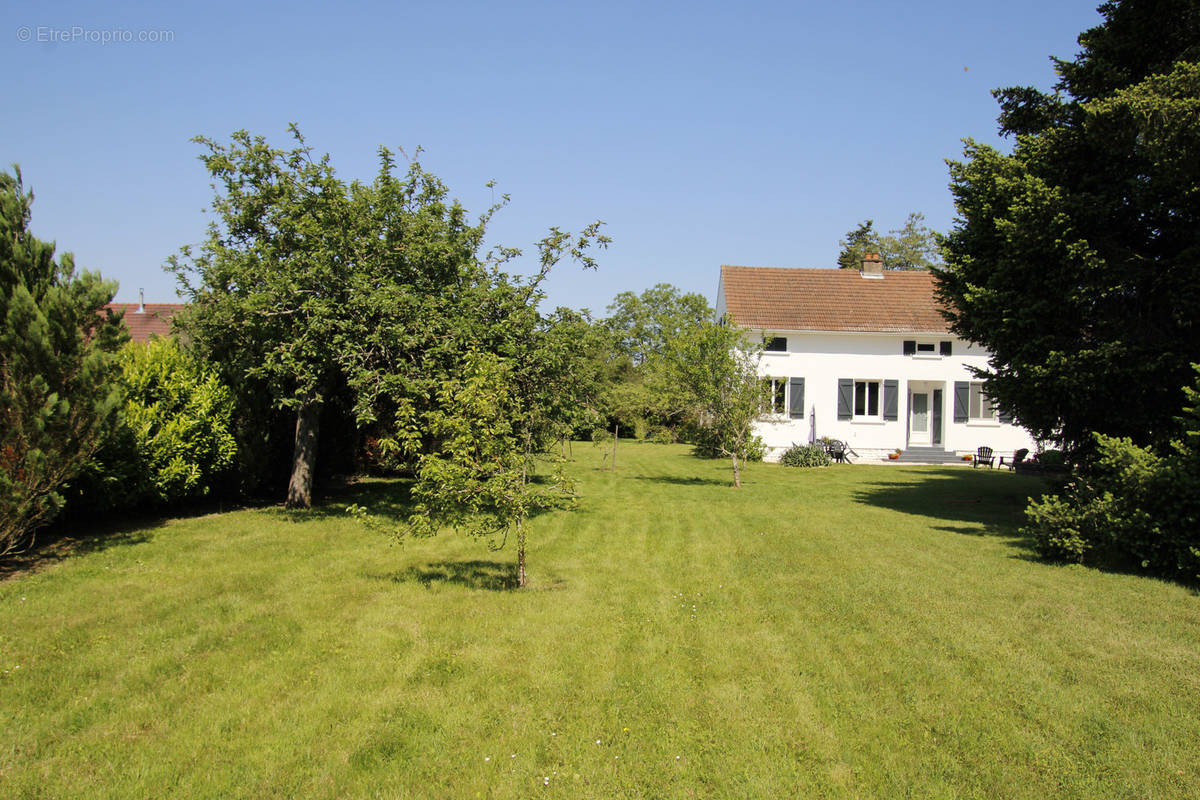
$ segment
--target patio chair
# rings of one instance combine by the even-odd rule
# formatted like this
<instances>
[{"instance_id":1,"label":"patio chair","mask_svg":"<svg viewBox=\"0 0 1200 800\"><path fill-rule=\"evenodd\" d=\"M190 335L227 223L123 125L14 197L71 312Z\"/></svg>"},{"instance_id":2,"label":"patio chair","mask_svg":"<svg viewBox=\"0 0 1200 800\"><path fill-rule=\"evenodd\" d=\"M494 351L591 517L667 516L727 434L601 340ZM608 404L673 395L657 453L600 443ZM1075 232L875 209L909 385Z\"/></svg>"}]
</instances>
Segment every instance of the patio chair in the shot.
<instances>
[{"instance_id":1,"label":"patio chair","mask_svg":"<svg viewBox=\"0 0 1200 800\"><path fill-rule=\"evenodd\" d=\"M984 446L980 446L977 450L975 457L972 464L973 469L981 464L986 464L986 467L993 468L995 461L992 448Z\"/></svg>"},{"instance_id":2,"label":"patio chair","mask_svg":"<svg viewBox=\"0 0 1200 800\"><path fill-rule=\"evenodd\" d=\"M828 454L836 463L850 463L847 454L847 446L844 441L836 440L832 440L827 443L826 448Z\"/></svg>"},{"instance_id":3,"label":"patio chair","mask_svg":"<svg viewBox=\"0 0 1200 800\"><path fill-rule=\"evenodd\" d=\"M1023 448L1014 452L1013 456L1006 462L1005 457L1001 455L997 468L1002 468L1006 466L1013 472L1019 464L1023 463L1029 452L1028 448Z\"/></svg>"}]
</instances>

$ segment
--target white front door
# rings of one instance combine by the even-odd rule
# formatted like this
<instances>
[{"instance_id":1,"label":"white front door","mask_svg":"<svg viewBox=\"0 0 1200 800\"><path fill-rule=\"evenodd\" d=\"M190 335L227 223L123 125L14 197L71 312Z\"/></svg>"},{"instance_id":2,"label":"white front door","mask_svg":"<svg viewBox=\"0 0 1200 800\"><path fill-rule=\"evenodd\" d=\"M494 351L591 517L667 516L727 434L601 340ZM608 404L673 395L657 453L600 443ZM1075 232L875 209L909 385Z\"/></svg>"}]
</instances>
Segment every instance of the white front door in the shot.
<instances>
[{"instance_id":1,"label":"white front door","mask_svg":"<svg viewBox=\"0 0 1200 800\"><path fill-rule=\"evenodd\" d=\"M930 401L929 394L923 391L919 392L913 391L910 396L909 445L930 445Z\"/></svg>"}]
</instances>

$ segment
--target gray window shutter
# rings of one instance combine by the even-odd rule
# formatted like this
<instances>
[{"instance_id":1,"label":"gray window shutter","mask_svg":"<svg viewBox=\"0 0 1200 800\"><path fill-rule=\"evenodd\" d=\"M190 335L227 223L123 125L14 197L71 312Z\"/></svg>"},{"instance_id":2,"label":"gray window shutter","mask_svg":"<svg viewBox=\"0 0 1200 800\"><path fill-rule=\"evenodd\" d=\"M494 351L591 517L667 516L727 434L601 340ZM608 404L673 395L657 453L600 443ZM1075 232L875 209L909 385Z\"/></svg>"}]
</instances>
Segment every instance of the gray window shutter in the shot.
<instances>
[{"instance_id":1,"label":"gray window shutter","mask_svg":"<svg viewBox=\"0 0 1200 800\"><path fill-rule=\"evenodd\" d=\"M840 420L847 420L852 418L854 383L853 379L838 379L838 394L837 417Z\"/></svg>"},{"instance_id":2,"label":"gray window shutter","mask_svg":"<svg viewBox=\"0 0 1200 800\"><path fill-rule=\"evenodd\" d=\"M953 418L954 422L966 422L968 419L968 413L970 398L970 382L955 381L954 386L954 411Z\"/></svg>"},{"instance_id":3,"label":"gray window shutter","mask_svg":"<svg viewBox=\"0 0 1200 800\"><path fill-rule=\"evenodd\" d=\"M883 417L885 421L894 421L898 420L898 380L885 380L883 383Z\"/></svg>"},{"instance_id":4,"label":"gray window shutter","mask_svg":"<svg viewBox=\"0 0 1200 800\"><path fill-rule=\"evenodd\" d=\"M794 377L790 379L790 402L789 407L790 417L794 419L804 418L804 399L805 379L801 377L797 378Z\"/></svg>"},{"instance_id":5,"label":"gray window shutter","mask_svg":"<svg viewBox=\"0 0 1200 800\"><path fill-rule=\"evenodd\" d=\"M1009 412L1008 412L1003 409L999 409L999 422L1006 424L1012 424L1014 421L1013 415Z\"/></svg>"},{"instance_id":6,"label":"gray window shutter","mask_svg":"<svg viewBox=\"0 0 1200 800\"><path fill-rule=\"evenodd\" d=\"M940 341L940 356L952 356L952 341Z\"/></svg>"},{"instance_id":7,"label":"gray window shutter","mask_svg":"<svg viewBox=\"0 0 1200 800\"><path fill-rule=\"evenodd\" d=\"M917 342L914 340L903 340L903 355L915 355L917 348Z\"/></svg>"}]
</instances>

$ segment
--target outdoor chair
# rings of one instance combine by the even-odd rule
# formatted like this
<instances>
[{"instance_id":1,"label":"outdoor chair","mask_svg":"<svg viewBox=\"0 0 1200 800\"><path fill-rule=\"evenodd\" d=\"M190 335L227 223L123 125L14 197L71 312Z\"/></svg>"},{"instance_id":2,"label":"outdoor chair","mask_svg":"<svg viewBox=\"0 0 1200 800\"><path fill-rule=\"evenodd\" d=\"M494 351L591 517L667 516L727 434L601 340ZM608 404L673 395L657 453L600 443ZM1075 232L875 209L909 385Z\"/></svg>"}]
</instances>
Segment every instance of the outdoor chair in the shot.
<instances>
[{"instance_id":1,"label":"outdoor chair","mask_svg":"<svg viewBox=\"0 0 1200 800\"><path fill-rule=\"evenodd\" d=\"M1014 452L1013 456L1006 462L1005 457L1001 455L997 468L1002 468L1006 466L1013 472L1019 464L1023 463L1029 452L1028 448L1023 448Z\"/></svg>"},{"instance_id":2,"label":"outdoor chair","mask_svg":"<svg viewBox=\"0 0 1200 800\"><path fill-rule=\"evenodd\" d=\"M826 446L826 450L831 459L838 463L848 463L847 450L847 445L843 442L839 440L830 440Z\"/></svg>"},{"instance_id":3,"label":"outdoor chair","mask_svg":"<svg viewBox=\"0 0 1200 800\"><path fill-rule=\"evenodd\" d=\"M982 464L986 464L986 467L993 468L995 461L992 448L984 446L980 446L977 451L971 467L975 468Z\"/></svg>"}]
</instances>

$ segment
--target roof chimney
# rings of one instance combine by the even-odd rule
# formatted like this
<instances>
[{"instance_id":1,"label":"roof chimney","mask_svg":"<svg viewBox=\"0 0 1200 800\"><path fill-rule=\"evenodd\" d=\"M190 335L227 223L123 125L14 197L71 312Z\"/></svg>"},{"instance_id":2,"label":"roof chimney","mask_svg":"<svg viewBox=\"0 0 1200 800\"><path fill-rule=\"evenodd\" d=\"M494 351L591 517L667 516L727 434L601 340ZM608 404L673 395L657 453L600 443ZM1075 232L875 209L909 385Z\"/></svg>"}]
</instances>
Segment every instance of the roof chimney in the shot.
<instances>
[{"instance_id":1,"label":"roof chimney","mask_svg":"<svg viewBox=\"0 0 1200 800\"><path fill-rule=\"evenodd\" d=\"M143 288L139 288L139 306L136 313L145 313L144 290Z\"/></svg>"},{"instance_id":2,"label":"roof chimney","mask_svg":"<svg viewBox=\"0 0 1200 800\"><path fill-rule=\"evenodd\" d=\"M865 278L882 279L883 275L882 261L879 253L864 253L863 258L861 272L861 276Z\"/></svg>"}]
</instances>

